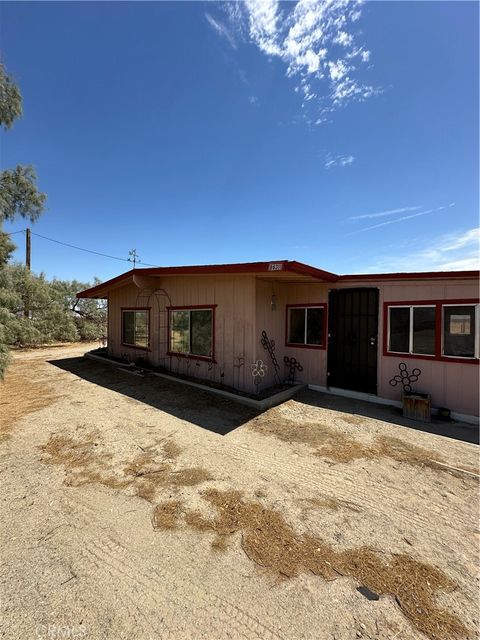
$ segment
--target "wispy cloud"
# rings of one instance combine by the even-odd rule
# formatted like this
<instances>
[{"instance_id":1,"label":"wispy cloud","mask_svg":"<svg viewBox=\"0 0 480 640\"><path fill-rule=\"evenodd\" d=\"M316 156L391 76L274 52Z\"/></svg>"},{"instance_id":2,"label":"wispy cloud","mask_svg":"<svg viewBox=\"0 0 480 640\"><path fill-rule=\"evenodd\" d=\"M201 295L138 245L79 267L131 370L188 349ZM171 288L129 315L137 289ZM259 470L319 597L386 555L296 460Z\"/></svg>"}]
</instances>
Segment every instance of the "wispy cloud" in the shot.
<instances>
[{"instance_id":1,"label":"wispy cloud","mask_svg":"<svg viewBox=\"0 0 480 640\"><path fill-rule=\"evenodd\" d=\"M232 34L225 24L221 21L216 19L209 13L205 13L205 17L207 21L217 34L226 39L232 48L236 50L237 46L236 42Z\"/></svg>"},{"instance_id":2,"label":"wispy cloud","mask_svg":"<svg viewBox=\"0 0 480 640\"><path fill-rule=\"evenodd\" d=\"M286 65L286 75L297 80L295 89L302 97L302 106L314 105L314 110L309 120L313 125L323 123L333 111L353 101L364 101L382 91L360 79L362 66L369 65L371 54L362 44L357 44L358 30L357 23L361 15L361 0L299 0L294 3L281 3L277 0L245 0L245 2L229 2L222 5L228 18L229 25L241 39L253 44L268 57L279 59ZM207 13L207 18L214 29L231 42L231 34L222 23Z\"/></svg>"},{"instance_id":3,"label":"wispy cloud","mask_svg":"<svg viewBox=\"0 0 480 640\"><path fill-rule=\"evenodd\" d=\"M259 102L257 97L253 95L252 95L248 97L248 100L250 104L255 106L258 105Z\"/></svg>"},{"instance_id":4,"label":"wispy cloud","mask_svg":"<svg viewBox=\"0 0 480 640\"><path fill-rule=\"evenodd\" d=\"M430 209L413 214L404 216L365 227L355 231L350 232L350 233L346 235L353 235L364 232L372 230L389 225L396 224L404 221L423 216L436 213L442 211L455 205L455 203L450 203L452 204Z\"/></svg>"},{"instance_id":5,"label":"wispy cloud","mask_svg":"<svg viewBox=\"0 0 480 640\"><path fill-rule=\"evenodd\" d=\"M418 245L418 240L414 250L400 255L391 252L387 255L379 258L376 262L365 269L364 273L371 273L387 271L397 271L470 270L480 269L480 227L466 230L459 230L452 233L439 236L422 247Z\"/></svg>"},{"instance_id":6,"label":"wispy cloud","mask_svg":"<svg viewBox=\"0 0 480 640\"><path fill-rule=\"evenodd\" d=\"M421 206L408 206L410 207L405 207L394 209L387 210L379 212L358 215L349 217L348 220L357 220L377 218L387 216L418 210L422 208Z\"/></svg>"},{"instance_id":7,"label":"wispy cloud","mask_svg":"<svg viewBox=\"0 0 480 640\"><path fill-rule=\"evenodd\" d=\"M339 166L344 167L350 165L354 162L354 155L341 156L343 155L333 156L332 157L329 153L326 157L325 164L324 163L325 168L329 169L335 166Z\"/></svg>"}]
</instances>

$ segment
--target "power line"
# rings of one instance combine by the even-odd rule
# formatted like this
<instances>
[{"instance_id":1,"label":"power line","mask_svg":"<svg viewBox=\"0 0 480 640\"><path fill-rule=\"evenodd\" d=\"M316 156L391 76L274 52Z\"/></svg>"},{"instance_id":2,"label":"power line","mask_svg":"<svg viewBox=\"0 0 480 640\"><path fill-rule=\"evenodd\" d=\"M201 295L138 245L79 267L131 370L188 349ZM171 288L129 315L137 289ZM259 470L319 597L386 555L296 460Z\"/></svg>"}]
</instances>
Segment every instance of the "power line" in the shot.
<instances>
[{"instance_id":1,"label":"power line","mask_svg":"<svg viewBox=\"0 0 480 640\"><path fill-rule=\"evenodd\" d=\"M123 258L88 249L75 245L44 236L35 232L31 231L31 234L54 243L85 252L120 261L129 262L131 261L127 258ZM139 263L147 266L154 267L159 266L151 264L138 260ZM21 230L6 235L12 235L18 233L25 232L25 230Z\"/></svg>"},{"instance_id":2,"label":"power line","mask_svg":"<svg viewBox=\"0 0 480 640\"><path fill-rule=\"evenodd\" d=\"M24 229L16 231L7 233L8 232L1 231L2 234L5 235L9 236L14 235L20 233L25 233L26 230Z\"/></svg>"}]
</instances>

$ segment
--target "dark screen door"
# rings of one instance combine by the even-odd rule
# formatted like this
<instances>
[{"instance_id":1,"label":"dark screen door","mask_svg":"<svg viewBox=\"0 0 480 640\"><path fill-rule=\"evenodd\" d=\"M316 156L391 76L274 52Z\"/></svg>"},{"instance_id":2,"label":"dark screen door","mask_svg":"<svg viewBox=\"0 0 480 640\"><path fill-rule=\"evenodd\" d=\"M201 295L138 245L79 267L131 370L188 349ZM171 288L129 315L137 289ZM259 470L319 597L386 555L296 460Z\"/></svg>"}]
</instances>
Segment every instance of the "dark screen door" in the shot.
<instances>
[{"instance_id":1,"label":"dark screen door","mask_svg":"<svg viewBox=\"0 0 480 640\"><path fill-rule=\"evenodd\" d=\"M329 329L328 352L328 386L376 394L377 390L377 348L378 326L378 289L368 288L330 290L329 298Z\"/></svg>"}]
</instances>

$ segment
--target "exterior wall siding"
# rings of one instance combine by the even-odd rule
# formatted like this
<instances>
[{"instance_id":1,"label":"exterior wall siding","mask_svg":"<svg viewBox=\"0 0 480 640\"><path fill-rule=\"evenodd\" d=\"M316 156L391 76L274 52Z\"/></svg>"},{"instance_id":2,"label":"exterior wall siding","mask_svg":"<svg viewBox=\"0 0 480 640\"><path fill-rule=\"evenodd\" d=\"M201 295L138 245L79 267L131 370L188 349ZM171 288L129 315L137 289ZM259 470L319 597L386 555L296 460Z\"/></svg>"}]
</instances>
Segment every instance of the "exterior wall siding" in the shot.
<instances>
[{"instance_id":1,"label":"exterior wall siding","mask_svg":"<svg viewBox=\"0 0 480 640\"><path fill-rule=\"evenodd\" d=\"M375 287L379 289L378 378L378 396L393 400L401 400L401 389L389 385L389 380L398 373L398 363L405 361L409 370L418 367L423 372L416 386L416 390L431 393L433 407L445 406L458 413L479 415L479 364L440 361L388 355L383 354L384 303L436 300L478 299L478 282L473 280L402 281L398 280L344 281L333 284L321 283L299 284L256 278L252 275L171 276L154 279L156 288L163 288L168 296L156 294L148 302L147 289L138 288L134 283L109 291L108 331L109 335L108 350L113 357L145 358L154 365L162 366L170 371L220 383L250 392L255 390L250 365L260 358L267 366L267 372L260 389L274 384L274 370L269 356L260 343L263 329L271 340L275 340L275 352L280 368L280 379L286 379L287 371L283 361L284 356L295 357L304 369L295 376L298 381L320 386L327 386L327 350L286 346L286 304L300 304L328 303L329 289L337 288ZM215 364L167 355L168 346L166 306L215 305ZM150 352L121 345L121 307L150 306ZM275 296L276 310L271 310L272 295Z\"/></svg>"},{"instance_id":2,"label":"exterior wall siding","mask_svg":"<svg viewBox=\"0 0 480 640\"><path fill-rule=\"evenodd\" d=\"M444 280L440 283L425 281L376 281L372 278L372 282L344 281L340 284L308 284L296 285L284 283L280 284L257 280L256 322L258 329L256 357L262 359L268 366L267 381L273 384L273 373L268 353L261 347L260 338L262 329L266 330L270 338L275 340L277 357L282 378L286 376L286 369L283 362L283 356L293 356L303 365L303 371L297 374L297 380L313 385L327 386L327 350L285 347L285 308L286 304L319 303L328 302L328 291L334 288L374 287L379 289L378 378L378 396L396 401L401 400L401 389L389 384L390 379L398 373L398 363L405 361L409 370L418 368L423 372L415 387L418 391L431 393L432 405L436 407L446 406L454 412L479 416L479 365L471 362L462 363L410 358L383 354L384 317L383 310L385 302L437 300L478 299L478 282L470 280ZM273 293L276 297L276 311L271 311L271 299Z\"/></svg>"},{"instance_id":3,"label":"exterior wall siding","mask_svg":"<svg viewBox=\"0 0 480 640\"><path fill-rule=\"evenodd\" d=\"M145 358L150 364L163 367L169 371L212 381L248 391L254 390L249 363L253 362L254 347L255 297L255 280L253 276L183 276L159 278L155 279L156 293L151 289L140 289L134 283L111 291L109 295L109 328L108 350L110 355L134 360ZM191 358L168 356L168 306L192 306L197 305L215 305L214 363ZM121 307L150 306L150 351L122 345L121 326Z\"/></svg>"}]
</instances>

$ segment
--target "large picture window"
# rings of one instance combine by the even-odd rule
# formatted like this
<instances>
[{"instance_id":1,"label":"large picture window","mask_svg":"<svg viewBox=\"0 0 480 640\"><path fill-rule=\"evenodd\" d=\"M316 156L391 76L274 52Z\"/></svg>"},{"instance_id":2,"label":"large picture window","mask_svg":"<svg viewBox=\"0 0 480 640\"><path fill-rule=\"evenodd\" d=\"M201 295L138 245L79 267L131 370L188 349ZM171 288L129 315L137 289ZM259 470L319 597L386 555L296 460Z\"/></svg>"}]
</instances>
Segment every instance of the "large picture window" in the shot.
<instances>
[{"instance_id":1,"label":"large picture window","mask_svg":"<svg viewBox=\"0 0 480 640\"><path fill-rule=\"evenodd\" d=\"M477 362L479 357L479 305L475 301L469 304L458 301L446 302L436 300L419 304L397 303L385 303L385 355L399 354L412 357L427 357L447 361L454 359L468 360Z\"/></svg>"},{"instance_id":2,"label":"large picture window","mask_svg":"<svg viewBox=\"0 0 480 640\"><path fill-rule=\"evenodd\" d=\"M326 304L318 304L320 305L297 306L287 305L287 337L286 341L287 345L308 347L325 348L326 336Z\"/></svg>"},{"instance_id":3,"label":"large picture window","mask_svg":"<svg viewBox=\"0 0 480 640\"><path fill-rule=\"evenodd\" d=\"M169 349L170 353L187 356L193 356L209 358L213 358L213 341L214 309L211 307L207 308L171 308L169 311L169 325L170 329L169 342Z\"/></svg>"},{"instance_id":4,"label":"large picture window","mask_svg":"<svg viewBox=\"0 0 480 640\"><path fill-rule=\"evenodd\" d=\"M442 322L443 326L443 354L446 356L453 356L465 358L471 358L475 357L478 346L478 338L476 342L477 309L475 305L444 305Z\"/></svg>"},{"instance_id":5,"label":"large picture window","mask_svg":"<svg viewBox=\"0 0 480 640\"><path fill-rule=\"evenodd\" d=\"M122 343L127 346L146 349L149 348L149 309L122 309Z\"/></svg>"}]
</instances>

